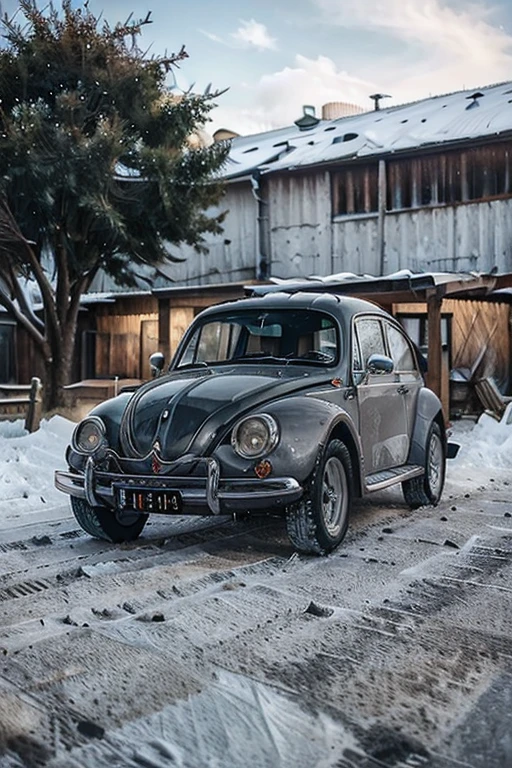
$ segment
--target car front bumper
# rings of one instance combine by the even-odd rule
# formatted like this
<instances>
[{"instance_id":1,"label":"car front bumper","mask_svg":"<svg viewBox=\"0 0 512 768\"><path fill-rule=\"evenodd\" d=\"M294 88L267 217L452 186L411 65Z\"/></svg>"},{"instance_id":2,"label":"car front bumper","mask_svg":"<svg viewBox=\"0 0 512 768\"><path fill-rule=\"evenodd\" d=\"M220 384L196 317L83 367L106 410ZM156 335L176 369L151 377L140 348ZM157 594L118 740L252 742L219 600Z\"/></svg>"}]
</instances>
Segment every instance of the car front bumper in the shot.
<instances>
[{"instance_id":1,"label":"car front bumper","mask_svg":"<svg viewBox=\"0 0 512 768\"><path fill-rule=\"evenodd\" d=\"M91 456L87 461L84 473L56 470L55 475L55 485L60 491L85 500L92 506L103 506L115 509L123 508L123 493L135 494L140 493L146 498L152 494L157 495L176 494L180 500L179 514L228 514L239 511L260 510L273 507L283 507L298 500L304 491L298 481L290 477L268 478L221 478L219 463L213 458L202 459L203 476L173 474L169 475L128 475L102 471L96 468ZM170 514L177 513L174 509L149 508L143 510L152 513Z\"/></svg>"}]
</instances>

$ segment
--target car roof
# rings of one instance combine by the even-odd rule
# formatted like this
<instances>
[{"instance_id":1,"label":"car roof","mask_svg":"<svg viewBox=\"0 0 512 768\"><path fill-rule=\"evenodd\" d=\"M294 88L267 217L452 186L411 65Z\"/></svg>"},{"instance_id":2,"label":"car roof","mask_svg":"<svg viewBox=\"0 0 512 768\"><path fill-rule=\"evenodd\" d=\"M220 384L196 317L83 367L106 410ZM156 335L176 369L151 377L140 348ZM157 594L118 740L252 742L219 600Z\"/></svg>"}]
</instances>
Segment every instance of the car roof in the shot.
<instances>
[{"instance_id":1,"label":"car roof","mask_svg":"<svg viewBox=\"0 0 512 768\"><path fill-rule=\"evenodd\" d=\"M328 312L338 316L342 316L346 319L363 312L373 312L389 318L391 316L387 312L372 302L362 299L331 293L315 293L302 291L294 292L287 292L283 291L265 294L261 296L242 299L212 306L202 312L201 316L221 312L237 310L293 309L311 309Z\"/></svg>"}]
</instances>

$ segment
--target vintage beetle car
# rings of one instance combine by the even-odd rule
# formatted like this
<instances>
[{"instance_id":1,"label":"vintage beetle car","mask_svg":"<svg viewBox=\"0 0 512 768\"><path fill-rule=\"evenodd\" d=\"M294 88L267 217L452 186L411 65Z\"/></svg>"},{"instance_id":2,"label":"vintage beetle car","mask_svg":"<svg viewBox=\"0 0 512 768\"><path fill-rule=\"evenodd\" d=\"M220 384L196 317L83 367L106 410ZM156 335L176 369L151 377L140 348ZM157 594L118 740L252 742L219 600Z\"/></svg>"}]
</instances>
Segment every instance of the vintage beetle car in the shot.
<instances>
[{"instance_id":1,"label":"vintage beetle car","mask_svg":"<svg viewBox=\"0 0 512 768\"><path fill-rule=\"evenodd\" d=\"M117 542L137 538L150 514L178 515L193 514L284 513L289 536L297 551L324 554L338 545L346 534L353 499L401 482L405 500L411 508L438 504L444 484L447 443L441 402L424 384L415 348L396 319L370 302L334 294L280 291L212 307L199 314L186 332L167 372L162 375L163 355L151 356L159 375L132 392L125 392L97 406L76 428L67 455L69 471L56 471L56 487L70 495L73 512L82 528L95 537Z\"/></svg>"}]
</instances>

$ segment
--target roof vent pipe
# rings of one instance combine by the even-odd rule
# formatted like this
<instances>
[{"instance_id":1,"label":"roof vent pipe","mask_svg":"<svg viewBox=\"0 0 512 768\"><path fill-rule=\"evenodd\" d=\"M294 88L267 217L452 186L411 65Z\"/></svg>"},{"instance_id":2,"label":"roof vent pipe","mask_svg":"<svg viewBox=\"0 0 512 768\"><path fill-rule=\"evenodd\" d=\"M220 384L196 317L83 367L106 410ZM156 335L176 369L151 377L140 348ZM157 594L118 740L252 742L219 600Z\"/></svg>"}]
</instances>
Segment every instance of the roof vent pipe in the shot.
<instances>
[{"instance_id":1,"label":"roof vent pipe","mask_svg":"<svg viewBox=\"0 0 512 768\"><path fill-rule=\"evenodd\" d=\"M315 111L315 107L311 105L303 105L303 115L294 123L301 131L308 130L316 126L320 122L320 118L316 117Z\"/></svg>"},{"instance_id":2,"label":"roof vent pipe","mask_svg":"<svg viewBox=\"0 0 512 768\"><path fill-rule=\"evenodd\" d=\"M391 96L387 94L376 93L369 96L374 102L374 110L379 112L380 108L380 100L381 100L385 98L391 98Z\"/></svg>"}]
</instances>

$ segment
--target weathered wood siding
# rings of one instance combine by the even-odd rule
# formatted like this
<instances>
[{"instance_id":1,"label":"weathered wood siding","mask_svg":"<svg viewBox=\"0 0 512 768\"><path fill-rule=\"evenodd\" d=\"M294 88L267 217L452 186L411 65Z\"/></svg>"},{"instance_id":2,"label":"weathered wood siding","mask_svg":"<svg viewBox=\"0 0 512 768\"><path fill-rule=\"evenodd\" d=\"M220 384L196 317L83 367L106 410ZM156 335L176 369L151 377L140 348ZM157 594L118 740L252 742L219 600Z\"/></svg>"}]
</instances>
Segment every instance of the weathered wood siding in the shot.
<instances>
[{"instance_id":1,"label":"weathered wood siding","mask_svg":"<svg viewBox=\"0 0 512 768\"><path fill-rule=\"evenodd\" d=\"M150 374L147 359L151 353L158 350L158 306L156 298L150 296L128 299L118 299L114 305L98 305L96 312L95 365L95 376L101 378L111 378L115 376L122 378L148 378Z\"/></svg>"},{"instance_id":2,"label":"weathered wood siding","mask_svg":"<svg viewBox=\"0 0 512 768\"><path fill-rule=\"evenodd\" d=\"M451 369L465 369L473 372L473 379L492 376L503 391L509 391L512 386L511 355L512 325L512 307L505 303L470 300L443 299L440 313L451 316ZM393 305L393 314L427 314L427 306L423 303L402 303Z\"/></svg>"},{"instance_id":3,"label":"weathered wood siding","mask_svg":"<svg viewBox=\"0 0 512 768\"><path fill-rule=\"evenodd\" d=\"M207 215L211 216L227 211L223 224L223 233L219 235L205 235L205 246L209 249L206 254L197 253L194 248L186 245L170 248L170 252L184 261L171 265L170 272L173 280L182 285L206 285L214 283L227 283L255 279L259 259L258 218L258 206L250 181L242 181L226 185L226 193L220 205L207 211Z\"/></svg>"},{"instance_id":4,"label":"weathered wood siding","mask_svg":"<svg viewBox=\"0 0 512 768\"><path fill-rule=\"evenodd\" d=\"M270 223L271 275L284 278L349 272L374 275L387 274L406 268L416 271L489 272L494 268L499 272L512 272L512 199L505 198L473 203L465 203L386 212L384 216L384 246L381 254L377 213L332 218L330 176L323 170L308 175L292 173L286 176L269 176L267 180Z\"/></svg>"},{"instance_id":5,"label":"weathered wood siding","mask_svg":"<svg viewBox=\"0 0 512 768\"><path fill-rule=\"evenodd\" d=\"M271 275L284 278L297 276L324 275L332 272L331 246L332 234L331 219L330 182L328 173L318 173L284 175L270 179L268 186L268 210L270 221L270 233Z\"/></svg>"},{"instance_id":6,"label":"weathered wood siding","mask_svg":"<svg viewBox=\"0 0 512 768\"><path fill-rule=\"evenodd\" d=\"M414 271L489 272L494 268L503 273L512 271L512 199L501 199L492 201L392 213L387 213L385 219L385 238L386 274L401 269L408 268Z\"/></svg>"},{"instance_id":7,"label":"weathered wood siding","mask_svg":"<svg viewBox=\"0 0 512 768\"><path fill-rule=\"evenodd\" d=\"M332 273L350 272L358 274L380 275L380 258L378 244L378 230L377 215L366 217L360 217L343 221L332 221L333 237Z\"/></svg>"},{"instance_id":8,"label":"weathered wood siding","mask_svg":"<svg viewBox=\"0 0 512 768\"><path fill-rule=\"evenodd\" d=\"M475 375L478 378L493 376L501 387L508 390L511 384L510 358L511 308L508 304L488 302L443 300L442 311L453 312L452 327L452 368L466 368L471 369L477 364Z\"/></svg>"}]
</instances>

